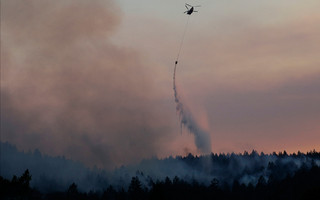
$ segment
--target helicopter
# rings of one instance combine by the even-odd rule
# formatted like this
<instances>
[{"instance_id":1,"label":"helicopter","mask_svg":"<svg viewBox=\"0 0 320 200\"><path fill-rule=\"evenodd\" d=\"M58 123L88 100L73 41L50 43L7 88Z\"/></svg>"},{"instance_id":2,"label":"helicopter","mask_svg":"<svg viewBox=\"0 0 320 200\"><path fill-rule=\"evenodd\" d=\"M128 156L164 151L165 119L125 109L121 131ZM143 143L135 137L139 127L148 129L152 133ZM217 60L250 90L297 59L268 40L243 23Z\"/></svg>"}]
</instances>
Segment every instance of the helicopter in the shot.
<instances>
[{"instance_id":1,"label":"helicopter","mask_svg":"<svg viewBox=\"0 0 320 200\"><path fill-rule=\"evenodd\" d=\"M199 12L193 9L196 7L201 7L201 5L193 6L189 4L186 3L185 6L187 9L188 10L183 13L185 13L189 15L190 15L194 12Z\"/></svg>"}]
</instances>

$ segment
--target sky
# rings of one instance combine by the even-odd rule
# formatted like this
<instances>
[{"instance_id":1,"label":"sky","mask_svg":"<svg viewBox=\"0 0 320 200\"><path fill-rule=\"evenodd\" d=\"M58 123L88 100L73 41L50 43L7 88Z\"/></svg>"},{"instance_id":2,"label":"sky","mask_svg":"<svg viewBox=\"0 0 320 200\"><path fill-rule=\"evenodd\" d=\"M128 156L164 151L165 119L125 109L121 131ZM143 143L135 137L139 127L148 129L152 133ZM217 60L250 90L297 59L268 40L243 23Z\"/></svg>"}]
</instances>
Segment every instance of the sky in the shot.
<instances>
[{"instance_id":1,"label":"sky","mask_svg":"<svg viewBox=\"0 0 320 200\"><path fill-rule=\"evenodd\" d=\"M89 166L97 166L109 169L137 162L155 156L160 157L201 153L195 144L193 135L185 129L180 133L179 117L176 111L172 86L173 69L188 16L183 14L185 1L109 0L31 0L27 2L20 0L1 0L1 141L7 141L26 151L37 149L48 155L61 156L80 161ZM320 58L320 15L318 11L320 4L319 0L259 0L237 0L219 1L191 0L187 3L201 6L190 18L177 68L176 79L180 97L202 129L209 133L213 153L243 152L254 149L268 153L286 150L290 152L320 150Z\"/></svg>"}]
</instances>

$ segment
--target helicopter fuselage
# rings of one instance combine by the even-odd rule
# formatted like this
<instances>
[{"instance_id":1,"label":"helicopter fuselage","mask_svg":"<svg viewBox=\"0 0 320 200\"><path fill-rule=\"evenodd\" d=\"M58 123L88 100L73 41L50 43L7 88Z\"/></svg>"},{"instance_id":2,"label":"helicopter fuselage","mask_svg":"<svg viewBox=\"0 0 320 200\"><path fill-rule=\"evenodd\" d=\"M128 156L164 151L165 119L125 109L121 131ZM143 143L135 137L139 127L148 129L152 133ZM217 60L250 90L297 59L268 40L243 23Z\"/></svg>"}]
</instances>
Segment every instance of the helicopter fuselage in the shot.
<instances>
[{"instance_id":1,"label":"helicopter fuselage","mask_svg":"<svg viewBox=\"0 0 320 200\"><path fill-rule=\"evenodd\" d=\"M191 15L193 13L194 9L194 7L191 7L187 12L188 15Z\"/></svg>"}]
</instances>

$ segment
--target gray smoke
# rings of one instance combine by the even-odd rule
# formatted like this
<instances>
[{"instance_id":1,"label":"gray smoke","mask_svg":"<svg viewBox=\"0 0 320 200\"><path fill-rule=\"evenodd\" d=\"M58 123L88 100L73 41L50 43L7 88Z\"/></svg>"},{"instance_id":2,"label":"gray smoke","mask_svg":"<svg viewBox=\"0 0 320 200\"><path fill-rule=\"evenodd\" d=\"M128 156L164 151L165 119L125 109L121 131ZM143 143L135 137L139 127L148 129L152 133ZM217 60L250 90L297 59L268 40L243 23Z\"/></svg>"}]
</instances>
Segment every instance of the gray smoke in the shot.
<instances>
[{"instance_id":1,"label":"gray smoke","mask_svg":"<svg viewBox=\"0 0 320 200\"><path fill-rule=\"evenodd\" d=\"M194 156L191 154L185 157L178 156L159 159L155 157L150 159L143 160L139 164L123 166L112 171L95 168L88 169L82 163L69 160L63 157L53 157L43 154L38 150L27 152L21 152L14 146L8 143L4 143L0 142L1 153L1 170L0 175L6 179L10 179L15 175L19 176L28 168L32 176L31 186L43 192L65 191L68 186L74 182L78 185L80 191L102 191L111 185L117 189L128 188L131 178L137 176L141 182L143 186L148 187L150 180L157 181L162 181L169 177L172 181L176 176L189 183L196 181L207 186L210 184L213 179L218 179L220 187L231 187L234 181L247 185L249 184L256 185L262 176L266 181L279 180L283 180L288 176L292 176L300 169L310 169L314 166L320 166L320 153L315 152L310 152L306 154L301 153L288 155L287 153L271 154L257 153L255 150L250 153L246 152L243 154L212 154L201 156Z\"/></svg>"},{"instance_id":2,"label":"gray smoke","mask_svg":"<svg viewBox=\"0 0 320 200\"><path fill-rule=\"evenodd\" d=\"M176 110L179 115L180 124L181 126L181 131L183 126L187 128L191 134L192 133L194 135L196 147L203 153L207 154L211 152L211 146L210 135L200 127L197 123L193 118L192 114L183 104L179 97L176 85L176 81L175 80L177 63L176 63L174 68L173 81L173 86L174 94L176 105Z\"/></svg>"}]
</instances>

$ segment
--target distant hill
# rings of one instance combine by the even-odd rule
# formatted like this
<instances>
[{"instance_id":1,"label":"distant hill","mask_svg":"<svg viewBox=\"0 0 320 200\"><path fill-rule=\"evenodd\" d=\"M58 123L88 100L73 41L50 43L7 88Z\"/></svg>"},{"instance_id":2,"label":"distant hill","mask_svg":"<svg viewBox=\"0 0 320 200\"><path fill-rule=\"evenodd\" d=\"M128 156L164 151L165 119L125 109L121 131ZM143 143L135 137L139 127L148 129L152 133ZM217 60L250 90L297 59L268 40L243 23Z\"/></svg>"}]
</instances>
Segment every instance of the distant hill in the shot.
<instances>
[{"instance_id":1,"label":"distant hill","mask_svg":"<svg viewBox=\"0 0 320 200\"><path fill-rule=\"evenodd\" d=\"M144 160L137 165L124 166L112 171L107 171L100 169L89 169L82 164L62 157L53 157L41 154L39 150L32 152L24 152L18 151L14 145L7 143L1 143L1 176L10 180L13 175L21 175L28 168L32 177L31 186L36 188L43 192L63 191L75 181L80 191L99 190L103 190L111 185L117 188L128 188L132 177L138 177L144 187L150 187L150 183L158 180L163 181L168 177L172 180L177 177L187 182L191 183L195 181L205 185L210 185L213 180L217 180L220 186L226 188L231 187L236 182L247 185L251 184L255 185L263 179L265 182L276 181L280 181L289 176L293 176L299 169L310 169L314 166L320 166L320 153L313 151L306 153L299 153L289 155L285 152L269 154L258 154L255 150L250 153L246 152L242 154L212 154L198 157L191 154L184 157L179 156L162 159L155 158Z\"/></svg>"}]
</instances>

